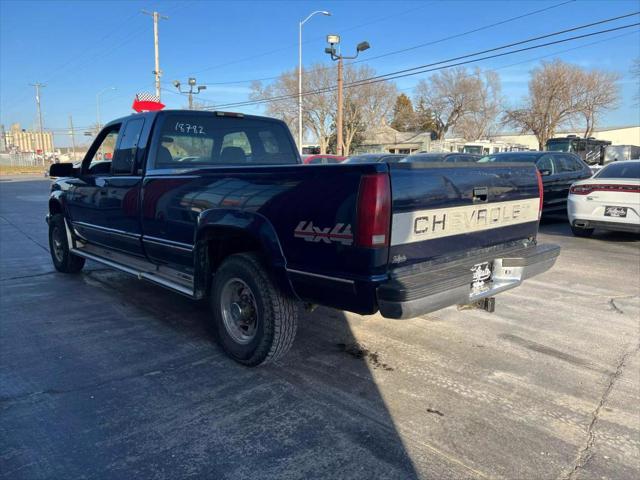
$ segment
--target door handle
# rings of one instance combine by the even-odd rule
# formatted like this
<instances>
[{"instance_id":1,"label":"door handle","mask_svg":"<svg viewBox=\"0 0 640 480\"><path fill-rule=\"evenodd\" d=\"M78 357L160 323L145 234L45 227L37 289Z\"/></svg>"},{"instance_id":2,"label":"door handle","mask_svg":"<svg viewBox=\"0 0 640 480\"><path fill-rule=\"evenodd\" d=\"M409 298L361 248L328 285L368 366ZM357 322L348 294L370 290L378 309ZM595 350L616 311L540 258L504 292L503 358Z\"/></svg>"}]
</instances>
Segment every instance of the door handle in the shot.
<instances>
[{"instance_id":1,"label":"door handle","mask_svg":"<svg viewBox=\"0 0 640 480\"><path fill-rule=\"evenodd\" d=\"M488 187L475 187L473 190L473 201L474 203L481 202L487 202L488 198Z\"/></svg>"}]
</instances>

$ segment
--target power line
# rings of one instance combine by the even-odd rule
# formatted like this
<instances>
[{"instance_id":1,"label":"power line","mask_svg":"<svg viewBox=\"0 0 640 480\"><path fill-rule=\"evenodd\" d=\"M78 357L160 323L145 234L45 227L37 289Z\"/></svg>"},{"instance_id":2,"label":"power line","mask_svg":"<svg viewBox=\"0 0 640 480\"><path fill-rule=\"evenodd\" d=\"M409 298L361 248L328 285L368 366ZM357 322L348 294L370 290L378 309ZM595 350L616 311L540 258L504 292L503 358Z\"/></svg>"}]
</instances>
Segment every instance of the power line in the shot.
<instances>
[{"instance_id":1,"label":"power line","mask_svg":"<svg viewBox=\"0 0 640 480\"><path fill-rule=\"evenodd\" d=\"M638 26L640 22L636 23L630 24L558 40L491 55L433 68L427 68L432 66L478 55L490 51L494 51L507 47L499 47L454 58L388 73L387 74L375 76L346 84L344 88L349 88L357 86L361 86L415 75L473 63L480 61L504 56L531 50L575 40ZM249 101L224 104L217 105L216 108L224 108L254 105L273 102L287 99L297 97L297 94L293 94ZM313 91L303 92L303 96L327 93L337 88L333 86ZM523 42L516 42L514 45L525 43Z\"/></svg>"},{"instance_id":2,"label":"power line","mask_svg":"<svg viewBox=\"0 0 640 480\"><path fill-rule=\"evenodd\" d=\"M374 60L406 52L433 45L475 33L507 23L541 13L575 2L577 0L568 0L563 2L530 12L513 17L491 24L479 27L471 30L432 41L401 49L389 52L372 57L368 57L364 59L357 60L350 63L357 63Z\"/></svg>"},{"instance_id":3,"label":"power line","mask_svg":"<svg viewBox=\"0 0 640 480\"><path fill-rule=\"evenodd\" d=\"M453 39L458 38L501 25L517 20L541 13L575 2L577 0L568 0L561 3L556 4L540 9L532 11L513 17L508 18L500 21L482 26L471 30L434 40L424 43L385 53L377 56L365 58L347 63L351 64L363 62L368 62L401 53L444 42ZM279 78L279 76L272 76L255 79L219 82L202 83L207 86L249 83L256 81L260 81L273 80ZM320 71L332 68L328 66L307 70L307 73L312 73L315 71Z\"/></svg>"},{"instance_id":4,"label":"power line","mask_svg":"<svg viewBox=\"0 0 640 480\"><path fill-rule=\"evenodd\" d=\"M530 38L528 39L481 51L471 54L455 57L450 59L445 62L437 62L401 70L388 74L380 75L372 78L380 78L395 74L408 72L436 65L442 63L446 63L459 60L470 57L505 49L543 39L575 31L610 22L640 14L640 11L636 12L595 22L552 33ZM611 30L606 30L601 32L613 31ZM582 38L580 37L571 37L574 38ZM543 44L539 46L547 46Z\"/></svg>"},{"instance_id":5,"label":"power line","mask_svg":"<svg viewBox=\"0 0 640 480\"><path fill-rule=\"evenodd\" d=\"M620 38L640 33L640 29L639 31L633 31L592 42L587 43L570 48L556 51L548 54L530 58L524 60L493 68L491 68L491 71L500 70L523 64L529 63L572 51L602 43L614 40ZM413 90L418 84L409 87L398 89L400 91L406 91ZM470 78L472 75L469 75Z\"/></svg>"}]
</instances>

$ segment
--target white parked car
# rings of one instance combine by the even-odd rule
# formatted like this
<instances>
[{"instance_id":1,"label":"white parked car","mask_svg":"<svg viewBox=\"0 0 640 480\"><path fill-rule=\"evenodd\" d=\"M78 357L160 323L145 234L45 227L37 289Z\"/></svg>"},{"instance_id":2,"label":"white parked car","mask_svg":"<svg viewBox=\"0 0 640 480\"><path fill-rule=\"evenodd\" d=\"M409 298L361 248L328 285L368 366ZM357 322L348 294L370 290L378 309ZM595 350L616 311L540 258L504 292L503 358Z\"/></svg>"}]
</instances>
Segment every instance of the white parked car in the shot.
<instances>
[{"instance_id":1,"label":"white parked car","mask_svg":"<svg viewBox=\"0 0 640 480\"><path fill-rule=\"evenodd\" d=\"M587 237L591 235L596 228L608 230L640 233L640 160L618 161L608 164L589 179L578 181L571 186L567 202L568 215L572 231L577 236Z\"/></svg>"}]
</instances>

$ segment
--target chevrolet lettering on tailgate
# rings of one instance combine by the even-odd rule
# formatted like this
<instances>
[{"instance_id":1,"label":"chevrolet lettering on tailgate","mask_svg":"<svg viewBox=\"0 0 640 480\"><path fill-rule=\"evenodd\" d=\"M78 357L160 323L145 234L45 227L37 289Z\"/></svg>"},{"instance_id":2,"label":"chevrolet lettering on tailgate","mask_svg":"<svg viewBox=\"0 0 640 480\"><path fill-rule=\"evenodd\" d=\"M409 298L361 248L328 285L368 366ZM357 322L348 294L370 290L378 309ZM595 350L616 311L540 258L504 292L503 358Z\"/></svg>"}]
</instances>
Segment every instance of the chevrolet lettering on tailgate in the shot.
<instances>
[{"instance_id":1,"label":"chevrolet lettering on tailgate","mask_svg":"<svg viewBox=\"0 0 640 480\"><path fill-rule=\"evenodd\" d=\"M505 226L537 221L539 213L538 207L539 198L527 199L529 200L500 202L487 205L476 205L419 211L394 215L393 222L392 245L421 241L425 240L481 231Z\"/></svg>"}]
</instances>

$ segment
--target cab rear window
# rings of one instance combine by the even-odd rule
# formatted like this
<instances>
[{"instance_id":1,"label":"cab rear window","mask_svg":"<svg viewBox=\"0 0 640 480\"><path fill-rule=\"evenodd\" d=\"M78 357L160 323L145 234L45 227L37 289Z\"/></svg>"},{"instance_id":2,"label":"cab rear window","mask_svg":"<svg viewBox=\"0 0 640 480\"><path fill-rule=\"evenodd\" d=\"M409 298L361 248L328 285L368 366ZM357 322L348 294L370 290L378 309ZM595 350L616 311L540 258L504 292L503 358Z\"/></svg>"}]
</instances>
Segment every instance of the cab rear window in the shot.
<instances>
[{"instance_id":1,"label":"cab rear window","mask_svg":"<svg viewBox=\"0 0 640 480\"><path fill-rule=\"evenodd\" d=\"M155 163L155 168L178 168L192 166L266 165L297 164L299 159L289 133L285 126L279 122L241 117L219 117L212 113L211 115L168 115L164 120L160 131L161 137L157 149Z\"/></svg>"}]
</instances>

